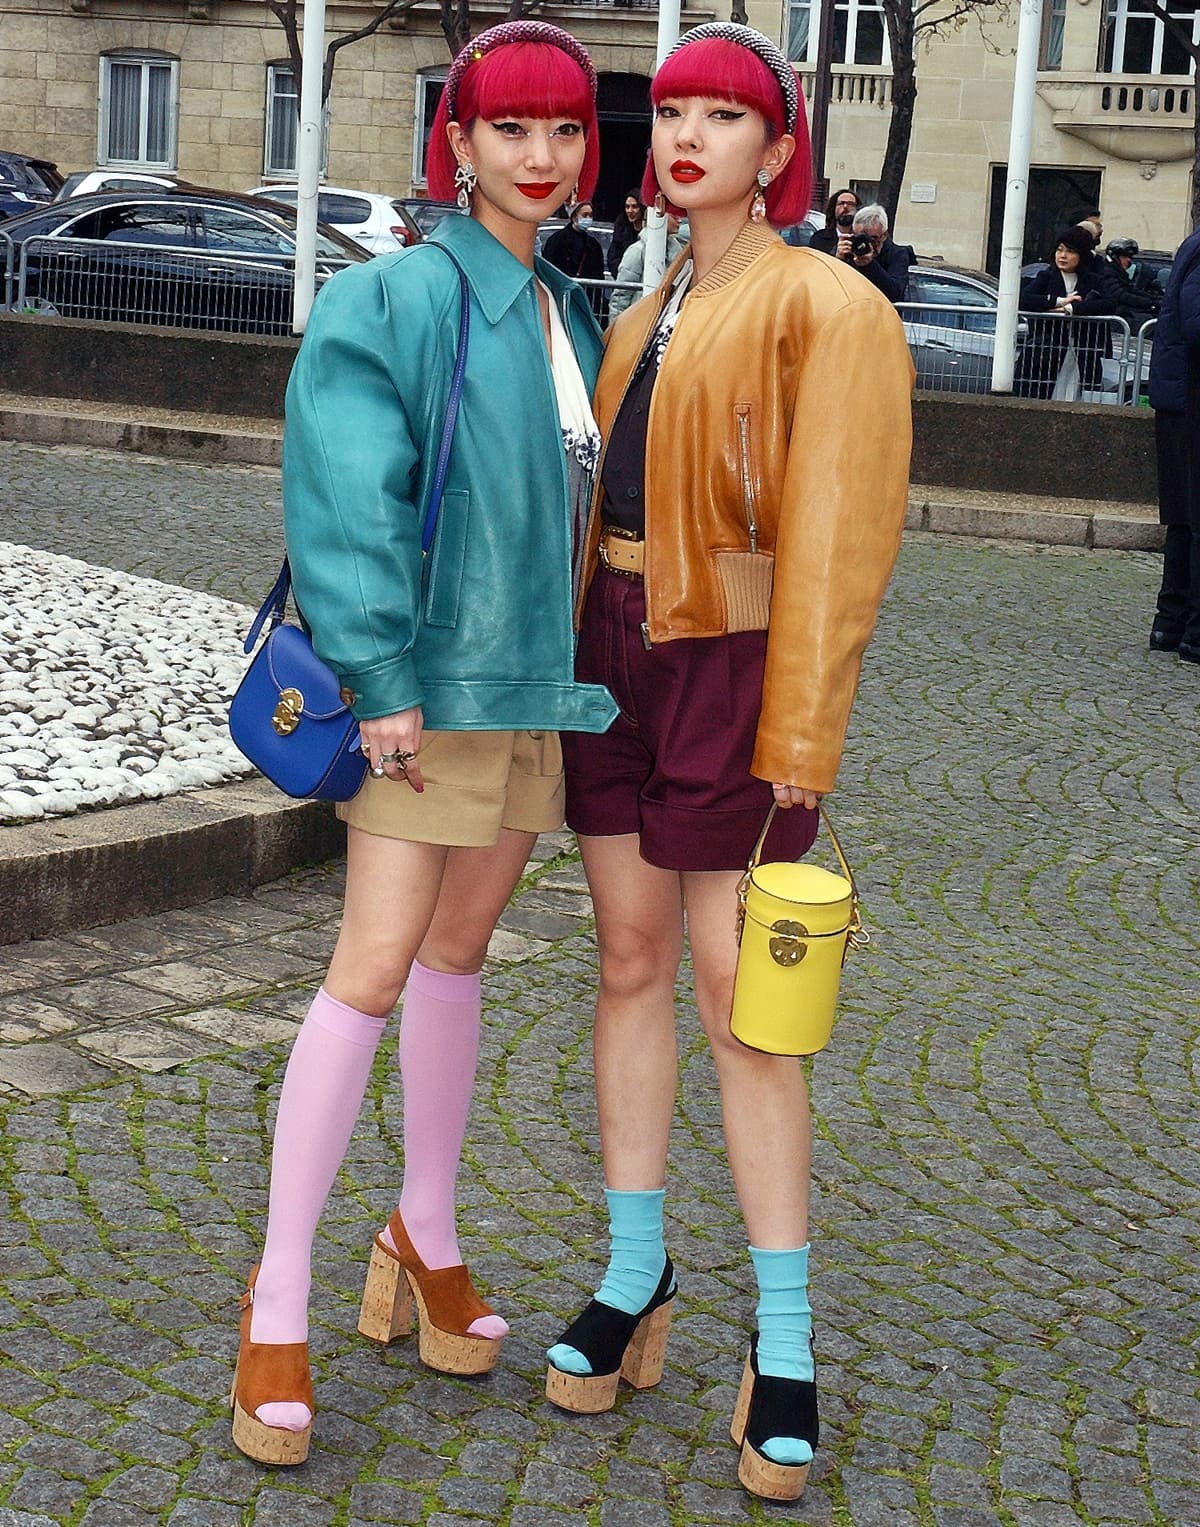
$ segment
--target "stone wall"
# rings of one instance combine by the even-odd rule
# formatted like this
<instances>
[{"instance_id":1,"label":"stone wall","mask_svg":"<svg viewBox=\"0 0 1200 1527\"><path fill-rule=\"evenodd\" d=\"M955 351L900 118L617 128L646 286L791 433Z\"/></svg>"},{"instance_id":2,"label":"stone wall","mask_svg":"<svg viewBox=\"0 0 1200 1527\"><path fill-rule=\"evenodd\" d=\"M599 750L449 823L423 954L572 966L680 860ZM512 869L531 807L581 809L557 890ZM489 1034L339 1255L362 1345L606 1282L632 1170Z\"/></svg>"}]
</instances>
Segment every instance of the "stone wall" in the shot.
<instances>
[{"instance_id":1,"label":"stone wall","mask_svg":"<svg viewBox=\"0 0 1200 1527\"><path fill-rule=\"evenodd\" d=\"M998 397L960 397L925 392L915 398L913 480L926 485L1139 503L1154 501L1156 481L1152 414L1148 409L1089 405L1062 405ZM251 338L8 316L0 318L0 373L8 390L38 396L200 411L231 416L278 417L296 344L292 340Z\"/></svg>"}]
</instances>

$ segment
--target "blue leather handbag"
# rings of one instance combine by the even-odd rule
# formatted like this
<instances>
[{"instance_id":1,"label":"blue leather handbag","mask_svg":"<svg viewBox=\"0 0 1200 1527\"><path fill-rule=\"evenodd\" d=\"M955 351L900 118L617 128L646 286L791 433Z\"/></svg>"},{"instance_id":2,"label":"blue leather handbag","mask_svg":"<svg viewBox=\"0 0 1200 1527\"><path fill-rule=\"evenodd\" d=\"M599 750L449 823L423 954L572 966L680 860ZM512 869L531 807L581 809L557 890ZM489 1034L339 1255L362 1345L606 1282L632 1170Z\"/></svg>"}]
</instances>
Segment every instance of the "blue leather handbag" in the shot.
<instances>
[{"instance_id":1,"label":"blue leather handbag","mask_svg":"<svg viewBox=\"0 0 1200 1527\"><path fill-rule=\"evenodd\" d=\"M292 578L286 555L278 577L252 622L243 647L249 655L265 626L268 634L232 699L228 723L235 746L269 779L291 797L337 801L350 799L362 786L368 763L361 751L358 723L342 698L337 674L315 654L308 632L283 620ZM437 244L457 268L460 286L460 327L450 393L429 502L422 530L422 555L427 554L434 539L463 385L469 337L469 295L466 277L456 257Z\"/></svg>"}]
</instances>

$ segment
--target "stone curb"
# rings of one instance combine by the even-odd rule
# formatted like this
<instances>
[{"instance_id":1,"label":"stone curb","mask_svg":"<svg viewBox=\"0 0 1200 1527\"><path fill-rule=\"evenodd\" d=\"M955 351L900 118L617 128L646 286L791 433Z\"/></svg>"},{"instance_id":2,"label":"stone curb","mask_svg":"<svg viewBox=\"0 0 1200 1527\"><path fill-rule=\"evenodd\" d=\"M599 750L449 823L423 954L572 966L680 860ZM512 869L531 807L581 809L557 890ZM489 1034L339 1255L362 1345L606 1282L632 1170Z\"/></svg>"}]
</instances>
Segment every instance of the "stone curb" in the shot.
<instances>
[{"instance_id":1,"label":"stone curb","mask_svg":"<svg viewBox=\"0 0 1200 1527\"><path fill-rule=\"evenodd\" d=\"M170 422L164 409L161 422L138 417L117 417L86 411L61 411L48 399L45 407L0 406L0 439L49 445L66 444L162 456L184 461L232 465L280 466L282 449L282 420L277 430L222 429L211 424L212 416L199 416L189 425ZM1025 540L1045 544L1121 550L1161 550L1164 529L1144 512L1071 513L1051 507L1019 508L999 502L984 503L953 498L930 499L924 490L913 490L905 528L991 539Z\"/></svg>"},{"instance_id":2,"label":"stone curb","mask_svg":"<svg viewBox=\"0 0 1200 1527\"><path fill-rule=\"evenodd\" d=\"M4 829L0 837L0 946L186 906L226 894L243 894L298 867L331 859L344 849L344 831L329 804L288 800L263 779L181 794L163 801L141 803Z\"/></svg>"},{"instance_id":3,"label":"stone curb","mask_svg":"<svg viewBox=\"0 0 1200 1527\"><path fill-rule=\"evenodd\" d=\"M913 496L906 518L905 529L978 538L1016 540L1044 544L1096 549L1160 551L1164 542L1165 528L1155 520L1134 514L1125 515L1108 513L1087 514L962 502L943 502Z\"/></svg>"}]
</instances>

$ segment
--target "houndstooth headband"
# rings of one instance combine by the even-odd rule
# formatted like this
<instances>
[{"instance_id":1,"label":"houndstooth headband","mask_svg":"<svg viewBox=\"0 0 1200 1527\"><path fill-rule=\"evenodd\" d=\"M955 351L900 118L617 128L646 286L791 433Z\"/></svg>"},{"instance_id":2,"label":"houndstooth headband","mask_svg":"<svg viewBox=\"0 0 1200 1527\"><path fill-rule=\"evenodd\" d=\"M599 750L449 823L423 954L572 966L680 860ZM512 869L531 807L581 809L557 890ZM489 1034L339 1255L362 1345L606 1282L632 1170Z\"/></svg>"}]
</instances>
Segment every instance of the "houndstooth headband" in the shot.
<instances>
[{"instance_id":1,"label":"houndstooth headband","mask_svg":"<svg viewBox=\"0 0 1200 1527\"><path fill-rule=\"evenodd\" d=\"M450 121L456 121L457 96L464 74L471 65L499 47L520 43L542 43L557 47L578 64L585 75L593 100L597 91L597 76L593 61L580 43L563 30L544 22L529 20L520 20L500 24L485 31L463 48L455 58L450 68L444 89L444 96Z\"/></svg>"},{"instance_id":2,"label":"houndstooth headband","mask_svg":"<svg viewBox=\"0 0 1200 1527\"><path fill-rule=\"evenodd\" d=\"M708 39L720 39L745 48L753 53L768 67L779 83L784 98L786 131L790 133L795 132L799 111L799 94L795 72L779 48L765 35L749 27L729 22L714 22L700 25L686 32L671 50L668 58L692 42Z\"/></svg>"}]
</instances>

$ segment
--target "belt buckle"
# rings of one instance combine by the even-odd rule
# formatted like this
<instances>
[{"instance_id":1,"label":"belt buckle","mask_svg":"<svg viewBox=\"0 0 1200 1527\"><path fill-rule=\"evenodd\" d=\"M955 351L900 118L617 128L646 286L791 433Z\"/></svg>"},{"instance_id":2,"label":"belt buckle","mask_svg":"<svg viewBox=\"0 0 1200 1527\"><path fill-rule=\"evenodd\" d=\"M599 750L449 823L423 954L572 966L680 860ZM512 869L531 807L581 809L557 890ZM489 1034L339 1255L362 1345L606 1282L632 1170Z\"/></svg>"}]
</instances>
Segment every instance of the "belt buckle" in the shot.
<instances>
[{"instance_id":1,"label":"belt buckle","mask_svg":"<svg viewBox=\"0 0 1200 1527\"><path fill-rule=\"evenodd\" d=\"M606 570L616 575L632 580L637 579L640 575L633 570L613 565L609 558L606 543L609 537L635 542L643 538L634 531L621 526L604 526L598 545L599 560Z\"/></svg>"}]
</instances>

